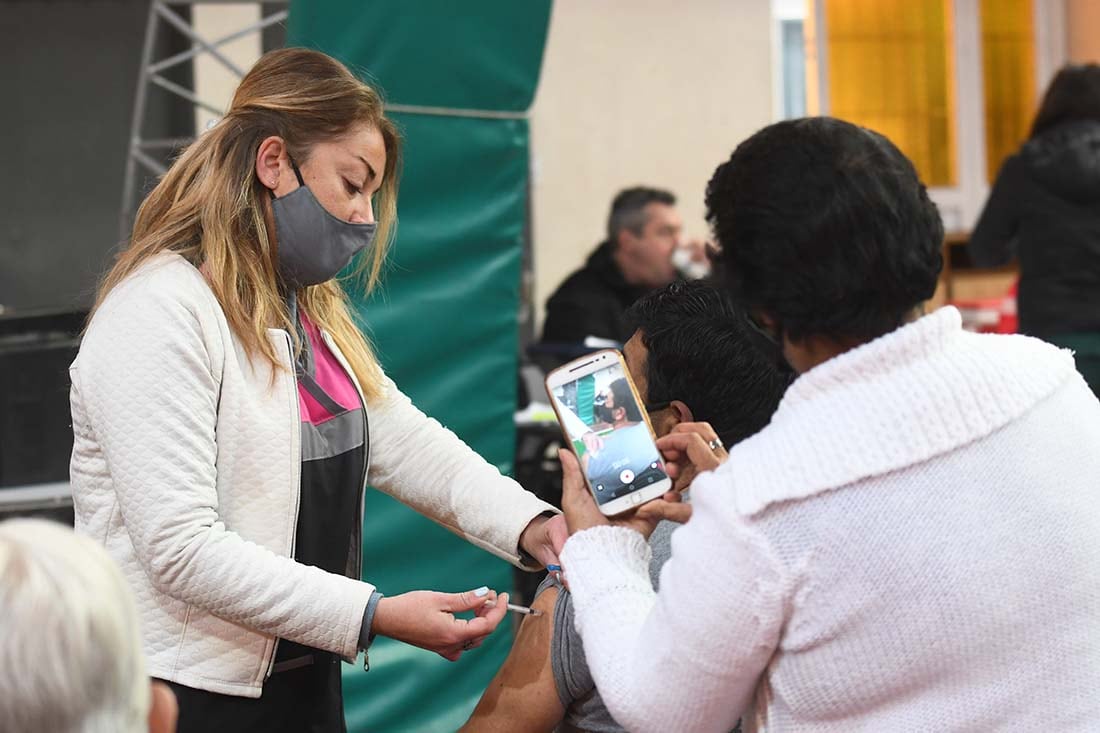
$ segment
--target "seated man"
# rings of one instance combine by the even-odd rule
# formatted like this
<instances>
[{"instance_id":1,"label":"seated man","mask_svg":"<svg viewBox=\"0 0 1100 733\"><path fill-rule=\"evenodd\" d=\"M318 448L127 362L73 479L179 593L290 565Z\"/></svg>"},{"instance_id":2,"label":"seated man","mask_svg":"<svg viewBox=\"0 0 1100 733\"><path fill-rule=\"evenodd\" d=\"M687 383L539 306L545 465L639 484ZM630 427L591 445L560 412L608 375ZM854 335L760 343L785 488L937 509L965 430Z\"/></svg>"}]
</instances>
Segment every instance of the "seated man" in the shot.
<instances>
[{"instance_id":1,"label":"seated man","mask_svg":"<svg viewBox=\"0 0 1100 733\"><path fill-rule=\"evenodd\" d=\"M177 706L173 694L164 683L151 682L145 671L137 610L131 590L102 546L60 524L41 520L17 519L0 522L0 617L4 627L0 639L0 731L7 733L39 733L50 731L133 733L170 733L176 729Z\"/></svg>"},{"instance_id":2,"label":"seated man","mask_svg":"<svg viewBox=\"0 0 1100 733\"><path fill-rule=\"evenodd\" d=\"M589 256L584 266L569 276L548 299L542 337L543 344L581 343L589 336L621 342L632 333L624 319L624 312L641 296L674 280L677 274L672 258L681 241L681 219L675 207L676 198L667 191L645 187L622 190L614 199L608 219L607 237Z\"/></svg>"},{"instance_id":3,"label":"seated man","mask_svg":"<svg viewBox=\"0 0 1100 733\"><path fill-rule=\"evenodd\" d=\"M682 422L708 421L727 446L754 434L767 424L790 380L776 349L753 330L746 317L735 309L721 292L701 282L675 282L640 299L628 312L636 329L624 349L626 363L658 436L669 433ZM463 731L552 731L564 722L563 731L622 731L603 705L587 668L581 641L574 629L571 596L552 578L546 578L534 603L544 616L526 617L508 658L484 694ZM660 568L669 557L671 532L679 525L662 521L649 540L653 551L650 571L656 586Z\"/></svg>"}]
</instances>

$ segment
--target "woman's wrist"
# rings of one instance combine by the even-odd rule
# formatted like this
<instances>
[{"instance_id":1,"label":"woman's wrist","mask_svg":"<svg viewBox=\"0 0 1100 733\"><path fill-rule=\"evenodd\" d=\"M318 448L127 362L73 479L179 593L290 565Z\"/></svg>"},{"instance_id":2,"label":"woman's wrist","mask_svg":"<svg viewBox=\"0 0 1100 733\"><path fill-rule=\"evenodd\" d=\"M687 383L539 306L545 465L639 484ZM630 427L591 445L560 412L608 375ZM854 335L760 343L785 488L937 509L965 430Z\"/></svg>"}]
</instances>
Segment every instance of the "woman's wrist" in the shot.
<instances>
[{"instance_id":1,"label":"woman's wrist","mask_svg":"<svg viewBox=\"0 0 1100 733\"><path fill-rule=\"evenodd\" d=\"M378 606L384 596L379 592L375 590L372 594L364 611L362 624L360 632L358 645L360 650L366 650L378 632L374 627L374 622Z\"/></svg>"}]
</instances>

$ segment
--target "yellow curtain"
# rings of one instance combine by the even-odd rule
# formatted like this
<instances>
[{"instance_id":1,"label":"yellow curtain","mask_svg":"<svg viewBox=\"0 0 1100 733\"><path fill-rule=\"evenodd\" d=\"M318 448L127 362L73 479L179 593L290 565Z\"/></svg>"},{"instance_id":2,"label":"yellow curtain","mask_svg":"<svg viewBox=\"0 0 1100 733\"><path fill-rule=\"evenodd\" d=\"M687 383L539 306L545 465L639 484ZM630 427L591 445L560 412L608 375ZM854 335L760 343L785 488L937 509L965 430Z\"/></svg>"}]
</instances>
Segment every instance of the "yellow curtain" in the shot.
<instances>
[{"instance_id":1,"label":"yellow curtain","mask_svg":"<svg viewBox=\"0 0 1100 733\"><path fill-rule=\"evenodd\" d=\"M1027 137L1036 106L1034 11L1032 0L982 0L980 5L984 94L987 172L988 180L993 180L1005 157L1014 152Z\"/></svg>"},{"instance_id":2,"label":"yellow curtain","mask_svg":"<svg viewBox=\"0 0 1100 733\"><path fill-rule=\"evenodd\" d=\"M923 181L930 186L953 186L957 180L955 125L953 25L951 0L824 0L826 61L830 114L863 125L887 136L913 161Z\"/></svg>"}]
</instances>

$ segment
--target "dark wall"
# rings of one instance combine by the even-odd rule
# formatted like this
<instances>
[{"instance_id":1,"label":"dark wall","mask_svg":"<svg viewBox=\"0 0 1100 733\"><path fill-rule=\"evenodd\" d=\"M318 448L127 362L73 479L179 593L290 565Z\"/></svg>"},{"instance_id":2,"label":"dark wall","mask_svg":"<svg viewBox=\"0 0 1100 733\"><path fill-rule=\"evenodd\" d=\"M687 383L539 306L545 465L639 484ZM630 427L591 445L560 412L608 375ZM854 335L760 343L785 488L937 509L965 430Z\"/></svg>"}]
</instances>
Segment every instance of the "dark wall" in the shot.
<instances>
[{"instance_id":1,"label":"dark wall","mask_svg":"<svg viewBox=\"0 0 1100 733\"><path fill-rule=\"evenodd\" d=\"M23 318L0 316L0 488L45 483L66 481L73 439L70 423L68 367L76 356L83 319L83 313Z\"/></svg>"},{"instance_id":2,"label":"dark wall","mask_svg":"<svg viewBox=\"0 0 1100 733\"><path fill-rule=\"evenodd\" d=\"M119 217L133 102L150 3L137 0L3 0L0 4L0 130L4 154L0 159L0 304L9 314L30 309L79 310L90 304L96 282L120 240ZM149 95L146 136L172 137L193 135L192 105L155 88ZM161 56L180 51L188 46L174 30L162 33ZM183 64L165 75L186 86L191 86L190 64Z\"/></svg>"},{"instance_id":3,"label":"dark wall","mask_svg":"<svg viewBox=\"0 0 1100 733\"><path fill-rule=\"evenodd\" d=\"M286 25L285 21L283 23L275 24L265 29L261 35L261 47L264 52L284 47L286 39ZM261 12L263 17L267 17L281 10L287 10L288 7L286 3L263 3L261 7Z\"/></svg>"}]
</instances>

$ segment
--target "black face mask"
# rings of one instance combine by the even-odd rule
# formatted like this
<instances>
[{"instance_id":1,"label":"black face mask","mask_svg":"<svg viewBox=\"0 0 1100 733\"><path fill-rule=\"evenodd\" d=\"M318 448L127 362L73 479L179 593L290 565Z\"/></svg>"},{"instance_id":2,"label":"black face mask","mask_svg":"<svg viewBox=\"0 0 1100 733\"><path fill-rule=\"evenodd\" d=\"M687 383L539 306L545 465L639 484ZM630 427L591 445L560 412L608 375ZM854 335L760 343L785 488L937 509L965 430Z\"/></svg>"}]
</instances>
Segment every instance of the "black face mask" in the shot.
<instances>
[{"instance_id":1,"label":"black face mask","mask_svg":"<svg viewBox=\"0 0 1100 733\"><path fill-rule=\"evenodd\" d=\"M610 424L614 423L614 418L613 409L605 405L594 405L594 414L597 420L597 421Z\"/></svg>"}]
</instances>

